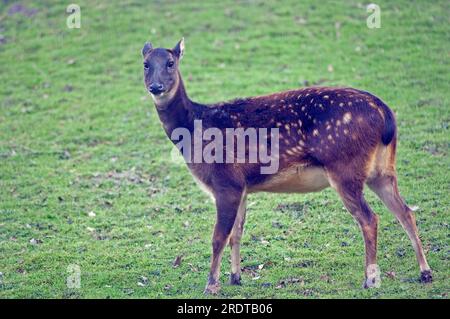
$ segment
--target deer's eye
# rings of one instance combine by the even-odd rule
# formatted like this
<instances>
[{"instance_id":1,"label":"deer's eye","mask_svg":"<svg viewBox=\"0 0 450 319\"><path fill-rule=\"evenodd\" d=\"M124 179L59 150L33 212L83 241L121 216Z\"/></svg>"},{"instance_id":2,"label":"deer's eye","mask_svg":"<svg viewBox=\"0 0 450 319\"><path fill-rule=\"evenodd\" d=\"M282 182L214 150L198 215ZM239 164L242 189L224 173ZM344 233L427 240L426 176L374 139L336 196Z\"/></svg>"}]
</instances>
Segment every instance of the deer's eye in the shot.
<instances>
[{"instance_id":1,"label":"deer's eye","mask_svg":"<svg viewBox=\"0 0 450 319\"><path fill-rule=\"evenodd\" d=\"M147 70L149 69L149 64L146 62L144 62L144 69Z\"/></svg>"},{"instance_id":2,"label":"deer's eye","mask_svg":"<svg viewBox=\"0 0 450 319\"><path fill-rule=\"evenodd\" d=\"M172 68L174 65L174 61L171 60L167 62L167 66L168 68Z\"/></svg>"}]
</instances>

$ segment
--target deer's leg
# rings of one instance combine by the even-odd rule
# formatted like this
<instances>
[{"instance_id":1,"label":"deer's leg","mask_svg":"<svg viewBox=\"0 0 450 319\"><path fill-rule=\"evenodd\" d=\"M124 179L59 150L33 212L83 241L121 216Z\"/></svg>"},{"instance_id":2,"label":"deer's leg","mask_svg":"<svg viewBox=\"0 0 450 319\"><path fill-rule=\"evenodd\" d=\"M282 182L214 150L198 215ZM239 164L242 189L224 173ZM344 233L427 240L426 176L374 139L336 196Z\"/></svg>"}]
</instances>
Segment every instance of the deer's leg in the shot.
<instances>
[{"instance_id":1,"label":"deer's leg","mask_svg":"<svg viewBox=\"0 0 450 319\"><path fill-rule=\"evenodd\" d=\"M212 239L212 251L211 266L208 281L205 290L205 294L217 294L220 289L219 277L220 275L220 267L223 251L227 243L237 215L243 194L242 190L239 191L234 189L221 189L220 191L216 191L215 194L217 214L217 218Z\"/></svg>"},{"instance_id":2,"label":"deer's leg","mask_svg":"<svg viewBox=\"0 0 450 319\"><path fill-rule=\"evenodd\" d=\"M231 234L229 243L231 248L231 266L230 285L241 285L241 268L240 263L241 259L240 252L240 243L243 232L244 222L245 224L246 206L246 196L243 194L242 198Z\"/></svg>"},{"instance_id":3,"label":"deer's leg","mask_svg":"<svg viewBox=\"0 0 450 319\"><path fill-rule=\"evenodd\" d=\"M368 181L368 186L374 191L387 207L396 217L406 232L412 243L421 272L421 282L432 282L432 273L424 254L421 241L418 235L414 213L407 205L399 194L397 183L397 177L394 175L390 176L386 175L382 175Z\"/></svg>"},{"instance_id":4,"label":"deer's leg","mask_svg":"<svg viewBox=\"0 0 450 319\"><path fill-rule=\"evenodd\" d=\"M376 253L377 255L377 237L378 217L367 204L363 195L363 182L358 180L343 180L338 177L332 179L331 184L337 191L341 198L345 206L359 224L363 235L365 246L365 275L364 288L376 287L379 283L379 278Z\"/></svg>"}]
</instances>

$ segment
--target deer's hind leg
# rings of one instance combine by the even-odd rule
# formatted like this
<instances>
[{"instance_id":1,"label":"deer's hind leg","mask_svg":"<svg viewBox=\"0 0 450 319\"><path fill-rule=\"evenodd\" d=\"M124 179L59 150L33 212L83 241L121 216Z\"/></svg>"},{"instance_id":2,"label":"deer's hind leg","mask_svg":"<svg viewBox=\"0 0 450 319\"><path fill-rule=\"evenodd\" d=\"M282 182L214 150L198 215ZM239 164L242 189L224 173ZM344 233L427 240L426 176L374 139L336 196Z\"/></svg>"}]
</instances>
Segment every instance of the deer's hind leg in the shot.
<instances>
[{"instance_id":1,"label":"deer's hind leg","mask_svg":"<svg viewBox=\"0 0 450 319\"><path fill-rule=\"evenodd\" d=\"M367 203L363 194L364 178L363 174L357 174L357 167L337 171L337 170L328 172L331 186L337 191L347 209L358 223L363 235L365 247L365 280L363 286L365 288L377 287L379 284L379 276L377 262L377 239L378 217L372 210Z\"/></svg>"},{"instance_id":2,"label":"deer's hind leg","mask_svg":"<svg viewBox=\"0 0 450 319\"><path fill-rule=\"evenodd\" d=\"M379 147L376 152L374 164L374 168L367 181L367 184L371 190L375 192L385 205L396 217L404 229L411 241L416 254L417 261L418 261L421 273L421 282L432 282L432 273L427 261L423 250L421 241L419 237L414 214L411 208L405 202L398 191L397 176L395 167L396 155L396 138L387 146Z\"/></svg>"},{"instance_id":3,"label":"deer's hind leg","mask_svg":"<svg viewBox=\"0 0 450 319\"><path fill-rule=\"evenodd\" d=\"M398 192L397 179L396 175L380 175L367 181L368 186L373 190L386 206L396 217L404 229L411 241L416 254L417 261L418 261L421 273L421 281L425 283L432 281L432 273L425 256L420 238L419 237L414 214L412 210L405 202Z\"/></svg>"}]
</instances>

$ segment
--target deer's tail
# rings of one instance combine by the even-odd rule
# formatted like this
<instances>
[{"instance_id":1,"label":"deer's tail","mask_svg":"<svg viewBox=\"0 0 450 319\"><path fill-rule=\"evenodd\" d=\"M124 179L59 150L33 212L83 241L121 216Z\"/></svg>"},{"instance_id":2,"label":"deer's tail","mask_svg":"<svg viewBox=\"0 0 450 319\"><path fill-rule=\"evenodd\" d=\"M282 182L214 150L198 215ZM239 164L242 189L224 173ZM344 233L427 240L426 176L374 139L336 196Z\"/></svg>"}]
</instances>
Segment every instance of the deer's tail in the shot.
<instances>
[{"instance_id":1,"label":"deer's tail","mask_svg":"<svg viewBox=\"0 0 450 319\"><path fill-rule=\"evenodd\" d=\"M389 145L395 136L396 134L396 124L395 117L392 111L387 105L382 102L378 105L381 107L384 114L384 118L385 122L384 129L382 133L382 141L384 145Z\"/></svg>"},{"instance_id":2,"label":"deer's tail","mask_svg":"<svg viewBox=\"0 0 450 319\"><path fill-rule=\"evenodd\" d=\"M381 139L383 144L387 146L388 145L392 142L396 135L396 122L394 114L390 108L380 99L372 94L368 92L365 92L370 95L376 104L381 110L383 112L384 118L385 124L384 122L384 127L382 133Z\"/></svg>"}]
</instances>

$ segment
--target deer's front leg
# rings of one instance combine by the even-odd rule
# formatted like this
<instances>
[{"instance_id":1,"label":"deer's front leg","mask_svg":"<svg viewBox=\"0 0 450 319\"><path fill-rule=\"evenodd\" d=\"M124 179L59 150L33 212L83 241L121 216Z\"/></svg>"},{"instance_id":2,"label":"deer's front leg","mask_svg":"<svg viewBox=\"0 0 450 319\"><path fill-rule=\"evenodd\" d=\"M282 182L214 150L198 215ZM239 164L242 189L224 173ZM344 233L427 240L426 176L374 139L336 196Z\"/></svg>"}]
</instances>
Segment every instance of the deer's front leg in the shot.
<instances>
[{"instance_id":1,"label":"deer's front leg","mask_svg":"<svg viewBox=\"0 0 450 319\"><path fill-rule=\"evenodd\" d=\"M243 197L243 191L234 189L223 189L220 191L215 192L216 205L217 211L217 218L212 240L212 251L211 266L208 281L205 290L205 294L217 294L220 289L219 277L220 275L220 267L223 251L229 239L230 234L236 219L236 216Z\"/></svg>"}]
</instances>

